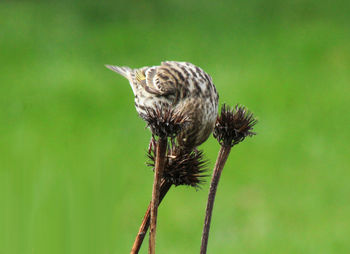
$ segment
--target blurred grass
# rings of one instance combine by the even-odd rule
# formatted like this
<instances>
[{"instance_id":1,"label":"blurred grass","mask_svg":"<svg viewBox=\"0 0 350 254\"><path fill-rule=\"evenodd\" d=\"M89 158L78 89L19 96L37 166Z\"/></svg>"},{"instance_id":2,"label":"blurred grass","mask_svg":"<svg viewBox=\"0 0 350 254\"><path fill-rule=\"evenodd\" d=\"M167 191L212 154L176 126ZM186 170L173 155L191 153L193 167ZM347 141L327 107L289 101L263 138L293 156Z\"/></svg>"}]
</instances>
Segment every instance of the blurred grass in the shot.
<instances>
[{"instance_id":1,"label":"blurred grass","mask_svg":"<svg viewBox=\"0 0 350 254\"><path fill-rule=\"evenodd\" d=\"M259 135L234 148L219 187L209 244L208 253L347 253L349 249L350 221L349 149L350 61L349 1L222 1L173 1L166 2L118 1L114 3L89 1L63 1L59 3L47 1L1 1L0 7L0 253L128 253L151 194L152 173L144 164L149 134L134 110L131 90L126 81L104 68L105 63L136 67L159 64L163 60L185 60L195 63L212 75L220 95L220 103L241 103L249 107L260 120L256 128ZM199 248L208 184L199 192L180 187L171 191L160 208L159 229L157 236L159 253L197 253ZM202 147L213 165L219 147L211 137ZM141 253L148 252L145 244Z\"/></svg>"}]
</instances>

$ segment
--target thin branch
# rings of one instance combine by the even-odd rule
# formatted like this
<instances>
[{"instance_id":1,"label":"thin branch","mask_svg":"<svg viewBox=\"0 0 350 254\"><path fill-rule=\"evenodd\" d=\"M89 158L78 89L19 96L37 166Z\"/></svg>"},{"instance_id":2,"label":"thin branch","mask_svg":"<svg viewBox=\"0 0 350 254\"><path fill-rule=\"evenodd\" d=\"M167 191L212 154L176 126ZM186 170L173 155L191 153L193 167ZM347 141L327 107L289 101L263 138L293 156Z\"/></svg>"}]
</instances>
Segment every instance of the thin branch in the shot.
<instances>
[{"instance_id":1,"label":"thin branch","mask_svg":"<svg viewBox=\"0 0 350 254\"><path fill-rule=\"evenodd\" d=\"M209 235L210 226L212 214L215 198L217 187L220 179L221 173L223 169L228 157L231 150L231 146L221 146L216 163L214 168L208 199L206 211L206 215L204 225L202 236L202 242L200 252L200 254L206 254Z\"/></svg>"},{"instance_id":2,"label":"thin branch","mask_svg":"<svg viewBox=\"0 0 350 254\"><path fill-rule=\"evenodd\" d=\"M131 251L130 254L138 254L150 224L150 219L151 203L150 203L146 212L143 219L137 235L136 237ZM160 204L167 193L170 189L172 185L171 183L164 180L162 180L160 188L160 192L159 203Z\"/></svg>"},{"instance_id":3,"label":"thin branch","mask_svg":"<svg viewBox=\"0 0 350 254\"><path fill-rule=\"evenodd\" d=\"M167 147L167 137L159 137L158 142L157 140L156 157L154 179L152 195L151 208L150 230L149 247L149 254L155 254L156 229L158 208L160 197L160 185L165 165L165 158Z\"/></svg>"}]
</instances>

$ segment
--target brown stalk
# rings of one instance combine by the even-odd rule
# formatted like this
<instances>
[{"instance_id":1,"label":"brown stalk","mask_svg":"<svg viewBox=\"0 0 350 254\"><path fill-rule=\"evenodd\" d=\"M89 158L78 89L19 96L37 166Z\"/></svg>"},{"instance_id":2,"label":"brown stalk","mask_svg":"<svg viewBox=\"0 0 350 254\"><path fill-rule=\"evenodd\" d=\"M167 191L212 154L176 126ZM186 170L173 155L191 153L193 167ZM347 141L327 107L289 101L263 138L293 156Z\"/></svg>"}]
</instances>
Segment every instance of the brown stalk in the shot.
<instances>
[{"instance_id":1,"label":"brown stalk","mask_svg":"<svg viewBox=\"0 0 350 254\"><path fill-rule=\"evenodd\" d=\"M143 219L137 235L131 250L130 254L138 254L142 244L145 236L150 224L151 203L150 203L146 212ZM160 204L167 193L170 189L172 185L171 183L166 181L163 179L161 183L160 189L159 204Z\"/></svg>"},{"instance_id":2,"label":"brown stalk","mask_svg":"<svg viewBox=\"0 0 350 254\"><path fill-rule=\"evenodd\" d=\"M160 197L160 185L165 165L165 158L167 147L167 137L160 137L156 143L156 157L155 168L153 188L152 195L151 205L150 226L149 249L149 254L155 254L156 229L158 208Z\"/></svg>"},{"instance_id":3,"label":"brown stalk","mask_svg":"<svg viewBox=\"0 0 350 254\"><path fill-rule=\"evenodd\" d=\"M213 208L216 194L217 187L220 179L221 173L223 169L231 150L231 146L221 146L216 163L214 169L210 187L206 211L206 215L204 225L202 237L202 242L200 252L200 254L205 254L207 250L207 246L208 242L210 226Z\"/></svg>"},{"instance_id":4,"label":"brown stalk","mask_svg":"<svg viewBox=\"0 0 350 254\"><path fill-rule=\"evenodd\" d=\"M211 220L217 187L220 179L221 173L229 155L232 147L243 141L246 137L250 137L256 134L252 130L257 121L249 111L243 106L236 105L233 109L224 104L221 109L221 114L217 118L213 133L214 136L218 141L221 146L214 169L209 192L206 211L206 215L204 224L200 254L206 254Z\"/></svg>"}]
</instances>

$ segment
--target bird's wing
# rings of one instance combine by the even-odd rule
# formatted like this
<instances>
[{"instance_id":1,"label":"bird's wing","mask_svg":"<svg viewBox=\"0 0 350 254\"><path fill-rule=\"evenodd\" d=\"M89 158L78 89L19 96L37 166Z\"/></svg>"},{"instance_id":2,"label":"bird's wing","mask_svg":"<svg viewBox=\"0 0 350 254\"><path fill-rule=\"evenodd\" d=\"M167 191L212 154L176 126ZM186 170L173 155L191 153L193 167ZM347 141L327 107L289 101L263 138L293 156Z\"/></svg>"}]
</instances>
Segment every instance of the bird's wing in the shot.
<instances>
[{"instance_id":1,"label":"bird's wing","mask_svg":"<svg viewBox=\"0 0 350 254\"><path fill-rule=\"evenodd\" d=\"M135 81L140 85L149 93L158 95L162 95L162 93L154 84L152 79L154 75L154 68L156 67L145 67L143 68L137 69L134 71L135 75Z\"/></svg>"},{"instance_id":2,"label":"bird's wing","mask_svg":"<svg viewBox=\"0 0 350 254\"><path fill-rule=\"evenodd\" d=\"M184 72L184 70L181 65L177 62L162 62L161 66L156 66L150 67L145 70L140 69L136 71L136 78L139 83L144 87L146 91L153 94L166 96L171 95L176 95L176 94L186 82L189 73Z\"/></svg>"}]
</instances>

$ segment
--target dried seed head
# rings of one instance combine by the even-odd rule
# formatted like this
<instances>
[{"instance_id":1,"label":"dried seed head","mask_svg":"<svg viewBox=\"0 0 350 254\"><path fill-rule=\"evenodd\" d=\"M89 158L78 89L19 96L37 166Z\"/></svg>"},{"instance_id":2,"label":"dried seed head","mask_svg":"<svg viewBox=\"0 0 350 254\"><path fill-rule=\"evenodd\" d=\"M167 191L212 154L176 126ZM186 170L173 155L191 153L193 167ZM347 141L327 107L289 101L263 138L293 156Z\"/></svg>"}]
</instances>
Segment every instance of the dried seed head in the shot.
<instances>
[{"instance_id":1,"label":"dried seed head","mask_svg":"<svg viewBox=\"0 0 350 254\"><path fill-rule=\"evenodd\" d=\"M146 114L141 116L147 123L147 127L149 127L153 135L163 138L169 137L172 138L176 137L181 131L188 122L188 118L182 114L174 111L174 109L167 107L161 108L159 105L154 108L146 108Z\"/></svg>"},{"instance_id":2,"label":"dried seed head","mask_svg":"<svg viewBox=\"0 0 350 254\"><path fill-rule=\"evenodd\" d=\"M222 146L233 146L239 143L245 139L245 137L254 135L257 133L252 132L254 126L257 122L252 113L251 113L243 106L236 105L235 108L231 109L225 104L221 107L221 112L218 117L214 128L213 135L218 141Z\"/></svg>"},{"instance_id":3,"label":"dried seed head","mask_svg":"<svg viewBox=\"0 0 350 254\"><path fill-rule=\"evenodd\" d=\"M168 182L176 186L181 185L186 185L191 186L197 188L201 186L199 185L205 182L203 178L207 176L203 173L207 172L207 161L203 157L203 152L195 150L189 151L185 151L174 145L171 149L168 149L168 154L167 154L165 167L163 175L163 179ZM150 161L147 165L154 168L155 162L155 157L153 152L148 154Z\"/></svg>"}]
</instances>

